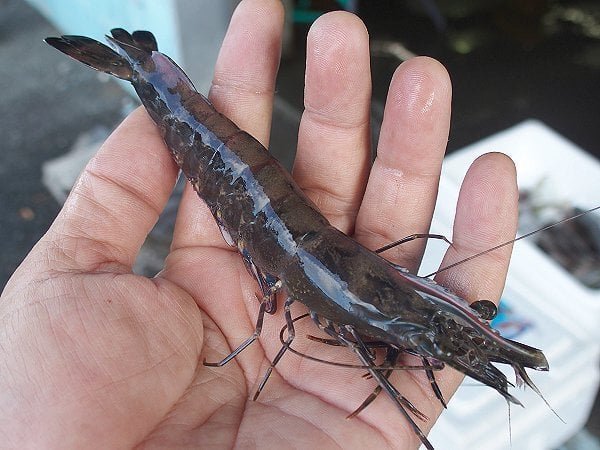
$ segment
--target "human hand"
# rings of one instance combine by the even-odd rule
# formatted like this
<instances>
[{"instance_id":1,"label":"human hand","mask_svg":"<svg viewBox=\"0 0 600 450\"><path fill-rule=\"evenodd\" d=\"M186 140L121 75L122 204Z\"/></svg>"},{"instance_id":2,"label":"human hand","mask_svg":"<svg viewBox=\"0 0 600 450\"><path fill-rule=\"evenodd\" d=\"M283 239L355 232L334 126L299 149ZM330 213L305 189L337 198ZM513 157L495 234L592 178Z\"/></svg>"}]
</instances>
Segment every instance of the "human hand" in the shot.
<instances>
[{"instance_id":1,"label":"human hand","mask_svg":"<svg viewBox=\"0 0 600 450\"><path fill-rule=\"evenodd\" d=\"M258 310L256 282L247 274L239 255L226 245L207 209L188 186L180 205L171 250L162 273L151 279L132 274L131 267L147 233L151 230L173 187L178 172L154 126L143 110L137 110L116 130L85 169L55 222L11 278L0 300L0 409L3 443L10 447L222 447L332 447L415 448L420 442L384 395L353 420L344 420L373 389L373 382L362 379L360 370L327 366L286 354L256 403L249 400L278 348L282 313L266 317L261 339L223 368L204 367L201 360L218 361L252 333ZM294 178L332 223L372 249L412 233L427 231L434 205L441 162L447 140L450 112L450 82L442 65L428 58L416 58L403 64L393 75L375 163L371 168L369 142L370 69L367 32L359 19L347 13L332 13L318 19L309 33L304 116L300 128ZM283 17L278 0L244 0L236 11L219 57L210 97L215 107L267 145ZM499 154L480 158L467 174L459 202L453 243L444 264L513 237L516 218L516 190L513 163ZM498 298L502 289L510 250L505 249L438 276L438 280L469 300ZM390 380L431 420L418 425L428 431L441 408L423 372L395 372ZM395 262L416 270L423 243L412 243L385 253ZM457 388L462 376L448 368L435 374L446 399ZM333 360L346 349L316 347ZM311 323L297 324L297 336L315 332Z\"/></svg>"}]
</instances>

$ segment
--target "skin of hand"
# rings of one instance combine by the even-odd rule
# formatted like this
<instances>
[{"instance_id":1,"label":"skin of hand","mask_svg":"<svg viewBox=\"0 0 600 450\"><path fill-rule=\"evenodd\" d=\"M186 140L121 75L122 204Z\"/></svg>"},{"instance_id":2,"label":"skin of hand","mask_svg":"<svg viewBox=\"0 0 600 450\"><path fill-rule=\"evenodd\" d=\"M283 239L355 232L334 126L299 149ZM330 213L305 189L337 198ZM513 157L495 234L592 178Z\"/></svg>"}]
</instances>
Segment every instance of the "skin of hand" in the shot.
<instances>
[{"instance_id":1,"label":"skin of hand","mask_svg":"<svg viewBox=\"0 0 600 450\"><path fill-rule=\"evenodd\" d=\"M352 420L344 420L373 390L375 382L362 378L364 371L320 364L288 354L281 360L257 402L250 400L261 377L280 347L279 332L284 323L281 304L275 316L266 316L261 339L223 368L204 367L201 360L219 361L253 332L258 310L256 283L247 273L238 254L225 244L207 208L188 185L181 201L171 249L162 272L150 279L133 274L131 269L139 249L170 195L178 172L160 136L144 110L137 109L117 128L84 170L51 228L32 250L5 287L0 302L0 430L3 446L18 448L234 447L355 448L417 448L421 443L385 394ZM347 12L335 12L319 17L308 34L305 101L293 174L297 182L334 225L372 249L429 227L437 192L440 169L449 132L451 85L443 65L421 56L400 64L391 81L375 162L371 166L369 142L370 77L368 33L360 20ZM243 0L233 16L217 62L210 98L216 108L268 146L284 13L279 0ZM452 242L442 266L515 237L517 192L514 165L504 154L489 154L476 160L468 172L461 189ZM505 279L511 249L505 248L438 275L437 280L472 302L478 298L498 301ZM395 371L390 380L429 420L416 422L427 433L442 409L423 371ZM423 242L413 242L386 252L385 257L414 271L423 252ZM446 400L453 394L463 375L446 368L435 374ZM348 350L314 343L305 345L309 353L332 360ZM297 341L317 332L308 319L296 324ZM294 304L294 317L305 311L303 305Z\"/></svg>"}]
</instances>

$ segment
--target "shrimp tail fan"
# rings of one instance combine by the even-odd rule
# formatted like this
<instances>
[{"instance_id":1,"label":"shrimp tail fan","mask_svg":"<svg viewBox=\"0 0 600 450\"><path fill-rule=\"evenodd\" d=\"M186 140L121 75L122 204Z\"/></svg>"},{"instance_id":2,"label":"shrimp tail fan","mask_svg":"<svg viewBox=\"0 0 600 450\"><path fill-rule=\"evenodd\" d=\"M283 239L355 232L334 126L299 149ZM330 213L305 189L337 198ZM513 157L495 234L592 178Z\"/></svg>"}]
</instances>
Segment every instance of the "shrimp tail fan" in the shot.
<instances>
[{"instance_id":1,"label":"shrimp tail fan","mask_svg":"<svg viewBox=\"0 0 600 450\"><path fill-rule=\"evenodd\" d=\"M124 80L131 81L133 74L133 69L131 64L127 59L120 55L109 47L93 39L84 36L64 35L60 37L49 37L44 40L45 42L68 56L99 71L107 73Z\"/></svg>"},{"instance_id":2,"label":"shrimp tail fan","mask_svg":"<svg viewBox=\"0 0 600 450\"><path fill-rule=\"evenodd\" d=\"M131 34L120 28L111 30L112 36L106 36L113 49L93 39L84 36L66 35L59 37L47 37L45 42L70 57L98 70L131 82L134 74L133 64L142 63L150 56L153 51L157 51L157 45L154 36L149 31L137 31Z\"/></svg>"}]
</instances>

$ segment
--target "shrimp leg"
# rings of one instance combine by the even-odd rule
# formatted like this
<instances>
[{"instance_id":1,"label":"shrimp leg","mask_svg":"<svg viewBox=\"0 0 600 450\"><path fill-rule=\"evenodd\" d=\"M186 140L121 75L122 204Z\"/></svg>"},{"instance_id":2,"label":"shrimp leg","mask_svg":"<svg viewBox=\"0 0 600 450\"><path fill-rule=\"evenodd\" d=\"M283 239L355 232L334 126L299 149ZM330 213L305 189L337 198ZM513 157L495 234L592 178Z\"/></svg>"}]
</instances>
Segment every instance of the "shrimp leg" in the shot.
<instances>
[{"instance_id":1,"label":"shrimp leg","mask_svg":"<svg viewBox=\"0 0 600 450\"><path fill-rule=\"evenodd\" d=\"M354 418L375 400L383 388L379 384L374 390L362 403L358 408L346 417L348 419ZM399 355L399 350L393 347L389 346L387 350L383 365L392 366L395 364ZM382 374L386 379L390 376L394 369L388 369Z\"/></svg>"},{"instance_id":2,"label":"shrimp leg","mask_svg":"<svg viewBox=\"0 0 600 450\"><path fill-rule=\"evenodd\" d=\"M248 273L256 279L262 293L263 299L266 303L265 312L273 315L277 309L277 304L275 295L277 290L280 288L280 281L268 274L265 275L256 265L248 251L244 247L240 251L241 256Z\"/></svg>"},{"instance_id":3,"label":"shrimp leg","mask_svg":"<svg viewBox=\"0 0 600 450\"><path fill-rule=\"evenodd\" d=\"M316 313L312 312L311 316L318 327L345 346L353 350L357 355L361 361L367 368L370 374L386 392L394 402L413 430L427 449L434 450L431 444L407 411L408 410L421 420L428 420L427 416L420 412L410 401L400 394L397 390L384 375L380 369L373 365L371 354L357 331L351 326L344 326L342 330L336 331L332 321L326 319L325 325L321 323L320 319ZM344 336L344 331L349 332L355 340L355 343Z\"/></svg>"},{"instance_id":4,"label":"shrimp leg","mask_svg":"<svg viewBox=\"0 0 600 450\"><path fill-rule=\"evenodd\" d=\"M212 367L219 367L223 366L232 360L251 344L259 337L262 330L264 315L266 311L267 302L263 300L260 305L258 316L256 325L253 334L249 337L232 352L222 360L217 362L207 362L205 358L202 365Z\"/></svg>"},{"instance_id":5,"label":"shrimp leg","mask_svg":"<svg viewBox=\"0 0 600 450\"><path fill-rule=\"evenodd\" d=\"M441 370L445 366L440 362L434 367L427 358L414 352L405 349L404 351L412 355L420 357L423 363L422 367L395 365L400 352L398 349L382 342L375 341L373 342L364 342L364 345L370 349L382 348L386 348L385 361L381 364L387 368L383 375L387 378L393 370L406 370L423 369L426 373L434 393L444 408L448 407L435 378L434 370ZM382 391L379 385L360 406L351 414L346 418L353 418L368 406L378 395ZM343 345L339 340L322 338L310 335L306 336L311 340L328 345L339 346ZM396 352L394 357L393 351Z\"/></svg>"},{"instance_id":6,"label":"shrimp leg","mask_svg":"<svg viewBox=\"0 0 600 450\"><path fill-rule=\"evenodd\" d=\"M257 399L264 387L277 363L278 363L288 349L295 337L295 331L292 317L290 307L294 300L288 297L284 305L284 313L287 326L288 335L281 348L271 363L259 385L255 394L253 400Z\"/></svg>"},{"instance_id":7,"label":"shrimp leg","mask_svg":"<svg viewBox=\"0 0 600 450\"><path fill-rule=\"evenodd\" d=\"M432 367L429 361L425 356L421 356L422 362L425 367L425 371L430 382L430 384L434 393L444 408L447 409L447 403L444 398L435 378L434 371L433 373Z\"/></svg>"},{"instance_id":8,"label":"shrimp leg","mask_svg":"<svg viewBox=\"0 0 600 450\"><path fill-rule=\"evenodd\" d=\"M448 240L445 236L439 234L421 233L417 234L413 234L405 237L399 240L393 242L375 250L374 249L374 253L381 253L392 248L405 243L418 239L428 238L435 239L443 240L451 246L452 246L452 242Z\"/></svg>"}]
</instances>

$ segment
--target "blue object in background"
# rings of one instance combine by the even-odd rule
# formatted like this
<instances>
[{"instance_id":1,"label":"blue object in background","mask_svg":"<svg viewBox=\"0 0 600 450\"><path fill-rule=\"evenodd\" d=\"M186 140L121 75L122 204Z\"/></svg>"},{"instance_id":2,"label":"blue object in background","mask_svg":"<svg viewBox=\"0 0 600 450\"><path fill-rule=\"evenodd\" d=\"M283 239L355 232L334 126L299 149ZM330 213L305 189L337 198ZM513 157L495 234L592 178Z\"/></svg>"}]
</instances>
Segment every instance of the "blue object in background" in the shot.
<instances>
[{"instance_id":1,"label":"blue object in background","mask_svg":"<svg viewBox=\"0 0 600 450\"><path fill-rule=\"evenodd\" d=\"M312 9L312 4L311 0L297 0L293 13L293 21L296 23L313 23L318 17L327 11ZM336 0L336 2L340 8L349 11L356 12L358 5L358 0Z\"/></svg>"},{"instance_id":2,"label":"blue object in background","mask_svg":"<svg viewBox=\"0 0 600 450\"><path fill-rule=\"evenodd\" d=\"M506 299L502 298L500 304L497 315L491 323L491 327L499 331L503 337L510 339L515 339L520 335L530 328L534 326L532 321L520 314L514 311L510 306L510 304Z\"/></svg>"},{"instance_id":3,"label":"blue object in background","mask_svg":"<svg viewBox=\"0 0 600 450\"><path fill-rule=\"evenodd\" d=\"M102 1L82 0L27 0L64 34L84 35L104 42L104 36L113 28L123 28L129 31L140 30L151 30L158 42L160 51L168 55L180 65L190 77L199 91L207 93L212 80L214 65L232 13L239 0L165 0L161 1L143 0L106 0ZM130 83L122 83L129 88Z\"/></svg>"},{"instance_id":4,"label":"blue object in background","mask_svg":"<svg viewBox=\"0 0 600 450\"><path fill-rule=\"evenodd\" d=\"M88 36L104 42L104 35L108 33L110 29L117 27L123 28L129 31L141 29L152 30L161 46L161 50L168 54L175 60L181 60L177 38L176 2L172 0L158 2L147 0L126 1L120 0L105 0L101 2L80 0L27 0L34 6L59 29L66 34L75 34Z\"/></svg>"}]
</instances>

